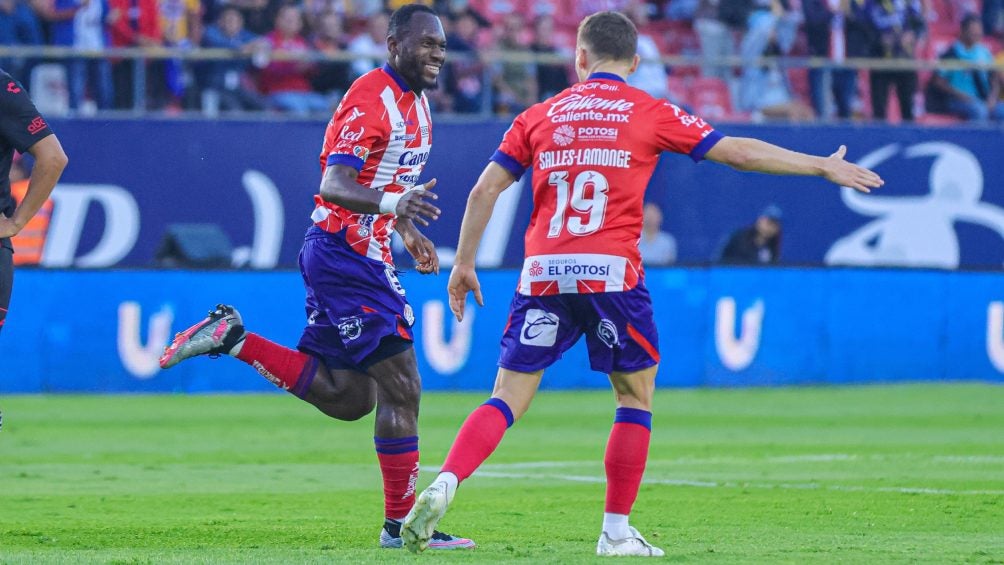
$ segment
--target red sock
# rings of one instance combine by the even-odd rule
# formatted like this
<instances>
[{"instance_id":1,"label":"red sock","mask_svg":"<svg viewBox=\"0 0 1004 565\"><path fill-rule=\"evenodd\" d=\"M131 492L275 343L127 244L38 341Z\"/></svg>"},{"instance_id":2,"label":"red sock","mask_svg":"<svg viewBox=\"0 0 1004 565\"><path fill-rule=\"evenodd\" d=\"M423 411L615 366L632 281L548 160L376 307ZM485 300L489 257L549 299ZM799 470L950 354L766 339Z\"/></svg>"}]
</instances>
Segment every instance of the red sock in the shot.
<instances>
[{"instance_id":1,"label":"red sock","mask_svg":"<svg viewBox=\"0 0 1004 565\"><path fill-rule=\"evenodd\" d=\"M255 368L261 375L277 386L301 398L306 394L315 375L318 365L318 361L309 355L281 346L253 333L247 333L242 347L236 357Z\"/></svg>"},{"instance_id":2,"label":"red sock","mask_svg":"<svg viewBox=\"0 0 1004 565\"><path fill-rule=\"evenodd\" d=\"M469 415L460 429L443 466L441 471L453 473L461 482L470 476L491 454L499 444L507 429L513 424L514 418L511 410L505 402L497 398L491 398Z\"/></svg>"},{"instance_id":3,"label":"red sock","mask_svg":"<svg viewBox=\"0 0 1004 565\"><path fill-rule=\"evenodd\" d=\"M646 464L651 432L651 413L644 410L629 408L617 408L615 420L606 449L604 458L607 482L605 512L628 515L636 499Z\"/></svg>"},{"instance_id":4,"label":"red sock","mask_svg":"<svg viewBox=\"0 0 1004 565\"><path fill-rule=\"evenodd\" d=\"M418 435L402 438L382 438L374 437L377 454L383 478L385 501L385 517L397 520L402 520L412 508L415 498L415 491L419 470Z\"/></svg>"}]
</instances>

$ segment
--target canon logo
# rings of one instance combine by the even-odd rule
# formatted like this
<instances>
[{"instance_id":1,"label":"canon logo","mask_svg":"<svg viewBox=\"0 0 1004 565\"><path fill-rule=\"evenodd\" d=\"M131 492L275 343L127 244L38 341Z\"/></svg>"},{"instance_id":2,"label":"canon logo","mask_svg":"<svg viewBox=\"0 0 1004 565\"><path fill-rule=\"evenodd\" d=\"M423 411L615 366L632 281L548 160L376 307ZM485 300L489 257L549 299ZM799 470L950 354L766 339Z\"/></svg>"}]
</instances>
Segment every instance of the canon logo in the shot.
<instances>
[{"instance_id":1,"label":"canon logo","mask_svg":"<svg viewBox=\"0 0 1004 565\"><path fill-rule=\"evenodd\" d=\"M550 117L558 113L581 110L601 110L619 112L626 112L632 109L635 103L622 99L613 99L599 98L592 94L584 96L580 94L572 94L554 102L546 115Z\"/></svg>"}]
</instances>

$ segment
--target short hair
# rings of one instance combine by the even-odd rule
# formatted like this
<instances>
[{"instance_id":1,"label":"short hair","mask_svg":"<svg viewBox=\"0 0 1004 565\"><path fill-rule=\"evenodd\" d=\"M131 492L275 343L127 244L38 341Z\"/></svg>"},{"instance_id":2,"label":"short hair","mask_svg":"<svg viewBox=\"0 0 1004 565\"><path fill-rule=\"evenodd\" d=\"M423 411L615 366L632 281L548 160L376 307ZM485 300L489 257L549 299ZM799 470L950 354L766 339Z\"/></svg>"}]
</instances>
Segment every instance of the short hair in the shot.
<instances>
[{"instance_id":1,"label":"short hair","mask_svg":"<svg viewBox=\"0 0 1004 565\"><path fill-rule=\"evenodd\" d=\"M578 31L578 39L588 50L601 59L609 59L621 61L633 59L637 51L637 30L634 24L624 15L618 12L610 11L603 11L590 15L581 22Z\"/></svg>"},{"instance_id":2,"label":"short hair","mask_svg":"<svg viewBox=\"0 0 1004 565\"><path fill-rule=\"evenodd\" d=\"M413 15L417 13L427 13L438 18L437 12L427 5L416 3L403 6L392 13L389 20L388 33L388 37L396 37L402 30L406 29Z\"/></svg>"}]
</instances>

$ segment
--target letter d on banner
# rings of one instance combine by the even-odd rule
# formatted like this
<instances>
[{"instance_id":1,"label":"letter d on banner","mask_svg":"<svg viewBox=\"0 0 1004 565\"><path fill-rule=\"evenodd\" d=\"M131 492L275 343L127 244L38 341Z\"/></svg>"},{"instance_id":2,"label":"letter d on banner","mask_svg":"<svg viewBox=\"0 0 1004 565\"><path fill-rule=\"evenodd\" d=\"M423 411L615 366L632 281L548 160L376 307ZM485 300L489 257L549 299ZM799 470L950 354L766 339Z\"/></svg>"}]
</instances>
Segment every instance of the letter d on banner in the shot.
<instances>
[{"instance_id":1,"label":"letter d on banner","mask_svg":"<svg viewBox=\"0 0 1004 565\"><path fill-rule=\"evenodd\" d=\"M757 300L750 308L743 312L742 319L741 332L737 340L735 333L736 309L736 301L731 297L723 297L717 301L715 324L715 338L716 350L723 365L733 371L739 371L748 367L754 359L758 351L765 308L762 300Z\"/></svg>"}]
</instances>

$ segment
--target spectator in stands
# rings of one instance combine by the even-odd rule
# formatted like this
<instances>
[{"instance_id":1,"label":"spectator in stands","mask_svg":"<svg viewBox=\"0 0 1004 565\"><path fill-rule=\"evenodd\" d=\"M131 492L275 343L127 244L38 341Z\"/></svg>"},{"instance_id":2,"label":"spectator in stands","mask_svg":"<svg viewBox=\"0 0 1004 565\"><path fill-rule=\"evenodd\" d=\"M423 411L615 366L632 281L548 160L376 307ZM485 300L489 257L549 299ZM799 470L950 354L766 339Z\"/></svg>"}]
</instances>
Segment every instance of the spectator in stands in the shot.
<instances>
[{"instance_id":1,"label":"spectator in stands","mask_svg":"<svg viewBox=\"0 0 1004 565\"><path fill-rule=\"evenodd\" d=\"M741 80L738 91L738 108L747 111L756 109L758 105L757 99L760 93L757 89L761 79L762 70L756 63L765 53L774 35L778 20L782 10L779 0L721 0L722 8L729 7L737 16L745 13L745 29L739 47L739 53L742 60Z\"/></svg>"},{"instance_id":2,"label":"spectator in stands","mask_svg":"<svg viewBox=\"0 0 1004 565\"><path fill-rule=\"evenodd\" d=\"M868 17L876 33L876 38L872 46L872 56L889 61L900 59L915 59L918 36L924 31L923 8L919 0L872 0L868 7ZM873 117L877 120L886 120L889 88L895 88L903 121L912 121L914 116L913 107L913 96L917 89L918 77L916 70L872 70L870 74L870 86Z\"/></svg>"},{"instance_id":3,"label":"spectator in stands","mask_svg":"<svg viewBox=\"0 0 1004 565\"><path fill-rule=\"evenodd\" d=\"M109 0L109 11L106 20L109 26L110 46L115 48L132 47L150 48L163 46L163 38L157 0ZM132 59L113 60L112 71L114 90L114 107L120 109L132 109L138 107L145 107L145 101L134 99L134 75L136 60ZM157 65L145 62L147 79L146 88L148 92L162 92L164 87L164 75L151 72Z\"/></svg>"},{"instance_id":4,"label":"spectator in stands","mask_svg":"<svg viewBox=\"0 0 1004 565\"><path fill-rule=\"evenodd\" d=\"M326 61L319 64L311 80L312 88L332 100L340 99L351 84L350 67L348 61ZM317 28L312 38L312 45L320 53L331 56L345 53L346 46L343 19L340 14L332 11L321 14L317 20Z\"/></svg>"},{"instance_id":5,"label":"spectator in stands","mask_svg":"<svg viewBox=\"0 0 1004 565\"><path fill-rule=\"evenodd\" d=\"M645 91L653 97L665 99L669 98L668 83L668 77L665 66L661 61L662 54L653 37L646 30L649 23L649 19L647 6L642 3L636 3L629 10L627 14L638 30L637 47L637 53L642 59L635 72L627 77L628 84Z\"/></svg>"},{"instance_id":6,"label":"spectator in stands","mask_svg":"<svg viewBox=\"0 0 1004 565\"><path fill-rule=\"evenodd\" d=\"M278 110L302 116L331 110L332 105L326 97L311 90L310 77L315 69L315 63L304 60L272 60L259 72L259 90L268 97L271 107ZM309 55L312 49L301 34L304 24L302 9L294 4L282 5L277 15L274 30L265 37L272 52L280 52L297 57Z\"/></svg>"},{"instance_id":7,"label":"spectator in stands","mask_svg":"<svg viewBox=\"0 0 1004 565\"><path fill-rule=\"evenodd\" d=\"M782 214L780 208L774 205L770 205L759 215L753 225L741 228L732 233L720 251L717 259L719 263L729 264L765 265L778 263L780 258L780 245L782 230Z\"/></svg>"},{"instance_id":8,"label":"spectator in stands","mask_svg":"<svg viewBox=\"0 0 1004 565\"><path fill-rule=\"evenodd\" d=\"M0 45L16 46L21 45L43 45L43 39L40 22L34 11L26 4L26 0L0 0ZM20 57L6 57L0 60L0 66L17 79L27 82L27 75L30 71L30 61Z\"/></svg>"},{"instance_id":9,"label":"spectator in stands","mask_svg":"<svg viewBox=\"0 0 1004 565\"><path fill-rule=\"evenodd\" d=\"M939 70L932 75L927 104L930 111L937 113L947 113L971 121L1004 120L1004 103L1000 98L1001 91L999 78L983 69L970 70ZM950 46L946 52L941 55L941 60L956 60L988 65L993 63L993 56L988 48L982 43L983 35L983 25L980 17L971 13L962 20L959 39Z\"/></svg>"},{"instance_id":10,"label":"spectator in stands","mask_svg":"<svg viewBox=\"0 0 1004 565\"><path fill-rule=\"evenodd\" d=\"M777 120L801 122L813 120L814 114L812 109L798 98L792 91L784 71L783 65L774 61L746 71L747 79L750 83L748 87L757 94L748 102L752 105L746 109L753 113L753 121L770 120ZM776 42L772 42L764 55L770 57L777 57L781 55L780 49Z\"/></svg>"},{"instance_id":11,"label":"spectator in stands","mask_svg":"<svg viewBox=\"0 0 1004 565\"><path fill-rule=\"evenodd\" d=\"M203 30L202 25L202 8L200 0L158 0L165 48L190 49L201 44ZM198 93L195 87L190 64L180 59L161 60L159 66L164 74L164 82L166 89L160 93L162 99L154 103L156 107L164 106L194 108L198 106Z\"/></svg>"},{"instance_id":12,"label":"spectator in stands","mask_svg":"<svg viewBox=\"0 0 1004 565\"><path fill-rule=\"evenodd\" d=\"M494 100L493 106L496 113L502 115L518 114L537 101L537 83L534 63L528 59L523 61L502 61L495 64L492 75ZM503 23L495 44L496 48L502 52L503 56L528 57L531 53L528 40L523 32L523 17L517 13L510 13L504 17Z\"/></svg>"},{"instance_id":13,"label":"spectator in stands","mask_svg":"<svg viewBox=\"0 0 1004 565\"><path fill-rule=\"evenodd\" d=\"M867 0L801 0L805 16L805 29L810 56L826 58L837 64L843 63L847 57L865 57L871 55L869 48L872 42L865 9ZM813 68L808 71L811 102L817 116L824 118L829 116L827 100L826 83L828 78L836 110L836 116L842 119L850 119L858 88L857 80L858 72L852 68Z\"/></svg>"},{"instance_id":14,"label":"spectator in stands","mask_svg":"<svg viewBox=\"0 0 1004 565\"><path fill-rule=\"evenodd\" d=\"M643 214L643 224L641 237L638 244L644 266L665 266L675 263L677 255L677 246L675 238L667 232L661 230L663 219L662 211L658 205L650 202L645 204Z\"/></svg>"},{"instance_id":15,"label":"spectator in stands","mask_svg":"<svg viewBox=\"0 0 1004 565\"><path fill-rule=\"evenodd\" d=\"M694 16L694 29L698 36L702 57L702 65L701 72L704 77L716 78L728 81L733 77L731 67L719 62L735 54L735 48L732 34L732 30L720 16L721 7L718 0L700 0Z\"/></svg>"},{"instance_id":16,"label":"spectator in stands","mask_svg":"<svg viewBox=\"0 0 1004 565\"><path fill-rule=\"evenodd\" d=\"M246 29L256 35L263 36L270 32L273 28L279 9L286 0L228 0L229 5L236 7L241 11L244 19Z\"/></svg>"},{"instance_id":17,"label":"spectator in stands","mask_svg":"<svg viewBox=\"0 0 1004 565\"><path fill-rule=\"evenodd\" d=\"M217 23L207 27L203 36L203 46L207 48L228 49L241 54L249 58L214 61L208 65L207 89L203 94L203 109L211 113L216 110L231 111L263 110L267 104L253 86L253 79L248 75L249 59L255 51L269 48L265 40L245 29L242 12L234 6L225 6L219 13Z\"/></svg>"},{"instance_id":18,"label":"spectator in stands","mask_svg":"<svg viewBox=\"0 0 1004 565\"><path fill-rule=\"evenodd\" d=\"M570 85L568 67L563 63L539 63L536 68L537 88L539 100L547 99L564 90ZM561 52L555 44L553 16L548 15L539 15L534 22L534 40L530 48L536 55L557 55Z\"/></svg>"},{"instance_id":19,"label":"spectator in stands","mask_svg":"<svg viewBox=\"0 0 1004 565\"><path fill-rule=\"evenodd\" d=\"M482 24L478 15L470 9L459 14L453 25L453 31L447 34L447 52L452 54L444 67L445 81L441 78L444 92L452 103L453 111L459 113L479 113L483 109L485 93L485 68L478 54L478 35Z\"/></svg>"},{"instance_id":20,"label":"spectator in stands","mask_svg":"<svg viewBox=\"0 0 1004 565\"><path fill-rule=\"evenodd\" d=\"M349 43L347 50L358 58L352 63L352 80L380 66L387 55L387 48L386 44L389 22L389 16L383 12L379 12L368 20L366 33L360 34Z\"/></svg>"},{"instance_id":21,"label":"spectator in stands","mask_svg":"<svg viewBox=\"0 0 1004 565\"><path fill-rule=\"evenodd\" d=\"M49 22L51 42L55 46L70 47L78 51L102 51L106 46L106 29L104 23L108 10L108 0L49 0L43 3L37 3L36 8L43 19ZM112 108L113 92L110 62L105 58L72 58L65 62L70 110L80 110L88 91L96 109L105 110Z\"/></svg>"}]
</instances>

